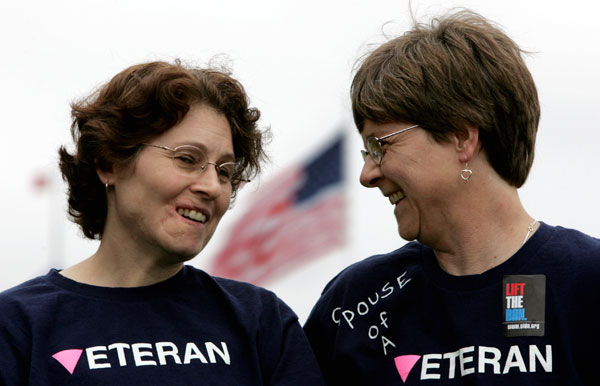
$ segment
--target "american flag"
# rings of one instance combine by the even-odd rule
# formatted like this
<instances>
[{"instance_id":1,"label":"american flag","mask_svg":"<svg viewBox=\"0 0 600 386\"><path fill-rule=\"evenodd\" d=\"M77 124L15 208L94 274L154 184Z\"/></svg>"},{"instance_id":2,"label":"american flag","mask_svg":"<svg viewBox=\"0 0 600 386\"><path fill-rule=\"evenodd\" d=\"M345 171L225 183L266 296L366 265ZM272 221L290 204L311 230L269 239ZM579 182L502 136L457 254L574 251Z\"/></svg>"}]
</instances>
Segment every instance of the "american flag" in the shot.
<instances>
[{"instance_id":1,"label":"american flag","mask_svg":"<svg viewBox=\"0 0 600 386\"><path fill-rule=\"evenodd\" d=\"M345 207L343 157L344 159L343 135L339 134L327 146L305 163L288 168L259 188L247 212L229 230L229 237L212 262L211 274L215 275L258 284L288 271L301 264L323 255L343 245L345 241Z\"/></svg>"}]
</instances>

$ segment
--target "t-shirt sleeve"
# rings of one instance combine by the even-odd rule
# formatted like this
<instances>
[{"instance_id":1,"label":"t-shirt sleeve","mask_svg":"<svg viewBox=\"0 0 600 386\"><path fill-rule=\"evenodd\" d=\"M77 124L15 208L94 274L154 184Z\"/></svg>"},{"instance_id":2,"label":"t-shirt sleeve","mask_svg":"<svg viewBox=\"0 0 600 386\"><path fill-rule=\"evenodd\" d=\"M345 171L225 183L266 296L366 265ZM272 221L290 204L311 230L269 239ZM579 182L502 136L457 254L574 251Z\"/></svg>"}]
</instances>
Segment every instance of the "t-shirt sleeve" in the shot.
<instances>
[{"instance_id":1,"label":"t-shirt sleeve","mask_svg":"<svg viewBox=\"0 0 600 386\"><path fill-rule=\"evenodd\" d=\"M335 331L334 330L336 325L331 317L329 304L326 297L322 296L316 304L310 314L304 326L305 333L321 369L324 378L327 385L333 385L338 384L331 374L333 373L333 368L334 364L332 360L333 355Z\"/></svg>"},{"instance_id":2,"label":"t-shirt sleeve","mask_svg":"<svg viewBox=\"0 0 600 386\"><path fill-rule=\"evenodd\" d=\"M0 296L0 386L14 386L27 385L30 359L29 350L31 340L24 328L26 321L12 304L13 303Z\"/></svg>"},{"instance_id":3,"label":"t-shirt sleeve","mask_svg":"<svg viewBox=\"0 0 600 386\"><path fill-rule=\"evenodd\" d=\"M324 385L320 369L296 315L282 300L276 299L273 311L265 313L261 319L261 326L259 340L261 347L261 361L262 371L265 376L265 385L289 386Z\"/></svg>"}]
</instances>

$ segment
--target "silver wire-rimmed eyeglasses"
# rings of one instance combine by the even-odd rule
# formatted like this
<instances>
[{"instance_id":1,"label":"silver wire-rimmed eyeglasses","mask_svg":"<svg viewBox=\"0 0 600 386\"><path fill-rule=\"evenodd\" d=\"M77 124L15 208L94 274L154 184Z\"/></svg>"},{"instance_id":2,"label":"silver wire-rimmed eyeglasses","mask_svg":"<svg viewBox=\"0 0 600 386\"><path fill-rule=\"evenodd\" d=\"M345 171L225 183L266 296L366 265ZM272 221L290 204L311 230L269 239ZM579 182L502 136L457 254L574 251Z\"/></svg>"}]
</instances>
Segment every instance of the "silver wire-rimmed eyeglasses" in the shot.
<instances>
[{"instance_id":1,"label":"silver wire-rimmed eyeglasses","mask_svg":"<svg viewBox=\"0 0 600 386\"><path fill-rule=\"evenodd\" d=\"M388 138L401 133L408 131L417 127L420 125L415 125L408 127L390 134L378 138L373 136L367 138L367 150L360 150L364 161L365 161L368 154L377 165L381 164L382 158L382 141Z\"/></svg>"},{"instance_id":2,"label":"silver wire-rimmed eyeglasses","mask_svg":"<svg viewBox=\"0 0 600 386\"><path fill-rule=\"evenodd\" d=\"M220 164L208 161L208 157L204 151L197 147L192 145L183 145L172 148L165 146L157 145L146 143L141 143L140 145L153 147L170 152L169 156L178 170L188 175L198 175L202 173L209 164L215 167L219 181L223 184L231 184L232 187L238 189L244 184L251 181L243 177L243 171L240 164L236 162L227 162Z\"/></svg>"}]
</instances>

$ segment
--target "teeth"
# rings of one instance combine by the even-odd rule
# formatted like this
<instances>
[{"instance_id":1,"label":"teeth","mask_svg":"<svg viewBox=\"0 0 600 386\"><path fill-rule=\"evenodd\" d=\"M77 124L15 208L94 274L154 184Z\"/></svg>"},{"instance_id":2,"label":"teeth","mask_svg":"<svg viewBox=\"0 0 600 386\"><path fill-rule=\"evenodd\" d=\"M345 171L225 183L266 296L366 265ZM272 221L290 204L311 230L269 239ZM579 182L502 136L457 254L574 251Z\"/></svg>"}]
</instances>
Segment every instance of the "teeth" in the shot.
<instances>
[{"instance_id":1,"label":"teeth","mask_svg":"<svg viewBox=\"0 0 600 386\"><path fill-rule=\"evenodd\" d=\"M177 211L179 214L185 217L192 219L192 220L204 223L206 220L206 216L200 212L196 212L195 210L184 209L180 208Z\"/></svg>"},{"instance_id":2,"label":"teeth","mask_svg":"<svg viewBox=\"0 0 600 386\"><path fill-rule=\"evenodd\" d=\"M404 193L399 191L394 193L389 196L389 200L392 205L394 205L405 197L405 195Z\"/></svg>"}]
</instances>

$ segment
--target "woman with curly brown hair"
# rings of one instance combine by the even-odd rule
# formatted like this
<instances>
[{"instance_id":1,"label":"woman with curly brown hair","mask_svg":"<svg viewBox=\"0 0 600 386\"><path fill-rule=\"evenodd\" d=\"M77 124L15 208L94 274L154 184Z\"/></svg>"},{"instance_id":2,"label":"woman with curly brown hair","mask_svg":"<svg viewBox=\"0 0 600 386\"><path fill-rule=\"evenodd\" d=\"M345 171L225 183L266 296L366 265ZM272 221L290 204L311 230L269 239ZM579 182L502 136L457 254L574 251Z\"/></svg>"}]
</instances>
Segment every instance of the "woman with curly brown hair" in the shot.
<instances>
[{"instance_id":1,"label":"woman with curly brown hair","mask_svg":"<svg viewBox=\"0 0 600 386\"><path fill-rule=\"evenodd\" d=\"M185 264L205 247L240 186L258 173L263 159L263 132L256 127L260 112L250 107L243 86L223 71L186 67L180 63L152 62L129 67L89 97L72 105L72 132L76 147L72 154L63 147L59 150L61 171L69 187L69 213L88 238L101 240L96 254L65 270L55 270L0 294L0 385L44 385L67 384L104 385L282 385L321 384L320 372L294 312L271 292L251 285L215 277Z\"/></svg>"}]
</instances>

